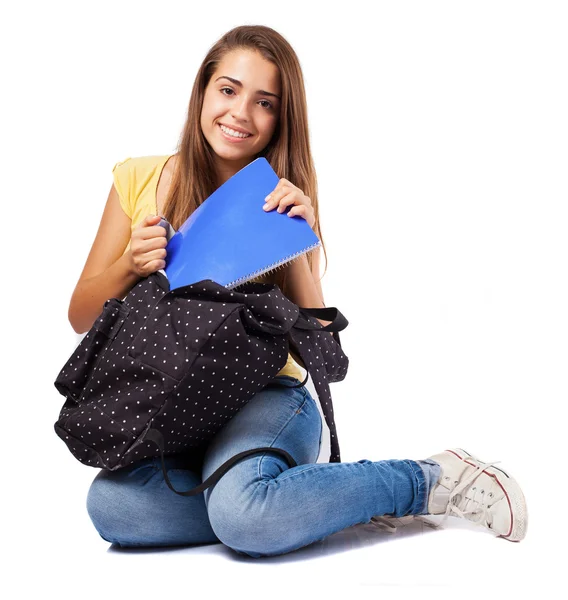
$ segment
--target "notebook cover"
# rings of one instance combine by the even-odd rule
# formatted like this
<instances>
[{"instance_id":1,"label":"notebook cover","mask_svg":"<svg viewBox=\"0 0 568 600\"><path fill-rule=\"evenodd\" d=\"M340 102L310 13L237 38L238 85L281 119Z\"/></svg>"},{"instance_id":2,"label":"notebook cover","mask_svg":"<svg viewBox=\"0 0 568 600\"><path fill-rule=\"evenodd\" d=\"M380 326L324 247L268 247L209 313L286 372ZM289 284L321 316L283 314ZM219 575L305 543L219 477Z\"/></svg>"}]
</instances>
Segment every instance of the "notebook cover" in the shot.
<instances>
[{"instance_id":1,"label":"notebook cover","mask_svg":"<svg viewBox=\"0 0 568 600\"><path fill-rule=\"evenodd\" d=\"M275 269L320 246L321 242L304 218L300 216L287 217L291 206L281 213L274 209L268 212L263 209L264 198L274 190L280 179L264 157L260 157L250 163L225 182L198 207L174 234L168 242L165 272L172 290L205 279L210 279L230 289Z\"/></svg>"}]
</instances>

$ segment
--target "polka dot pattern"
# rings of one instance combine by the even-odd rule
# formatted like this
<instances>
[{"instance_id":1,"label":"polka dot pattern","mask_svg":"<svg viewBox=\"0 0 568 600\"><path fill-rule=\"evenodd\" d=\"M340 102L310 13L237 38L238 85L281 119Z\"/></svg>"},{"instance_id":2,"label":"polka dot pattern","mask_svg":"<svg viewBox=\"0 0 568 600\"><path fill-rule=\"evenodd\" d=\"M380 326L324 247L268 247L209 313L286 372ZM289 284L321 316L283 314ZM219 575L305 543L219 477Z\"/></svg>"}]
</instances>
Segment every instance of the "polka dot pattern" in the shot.
<instances>
[{"instance_id":1,"label":"polka dot pattern","mask_svg":"<svg viewBox=\"0 0 568 600\"><path fill-rule=\"evenodd\" d=\"M345 378L348 369L349 361L342 349L339 333L334 331L332 336L327 332L294 328L290 334L290 345L301 357L312 378L317 395L330 432L330 457L329 462L341 462L339 446L329 383L341 381ZM312 316L300 314L298 322L303 321L320 328L321 324Z\"/></svg>"},{"instance_id":2,"label":"polka dot pattern","mask_svg":"<svg viewBox=\"0 0 568 600\"><path fill-rule=\"evenodd\" d=\"M155 444L143 438L150 428L160 430L165 440L164 455L189 451L202 452L208 441L257 393L275 377L286 363L290 346L300 356L311 376L330 431L331 462L341 462L329 385L345 377L349 362L340 345L339 334L294 328L295 323L309 323L321 328L316 318L306 315L273 284L249 282L231 290L209 279L170 291L167 277L162 272L155 272L137 283L123 300L112 298L106 301L101 314L61 370L54 385L66 399L54 428L76 458L87 465L113 470L159 453Z\"/></svg>"}]
</instances>

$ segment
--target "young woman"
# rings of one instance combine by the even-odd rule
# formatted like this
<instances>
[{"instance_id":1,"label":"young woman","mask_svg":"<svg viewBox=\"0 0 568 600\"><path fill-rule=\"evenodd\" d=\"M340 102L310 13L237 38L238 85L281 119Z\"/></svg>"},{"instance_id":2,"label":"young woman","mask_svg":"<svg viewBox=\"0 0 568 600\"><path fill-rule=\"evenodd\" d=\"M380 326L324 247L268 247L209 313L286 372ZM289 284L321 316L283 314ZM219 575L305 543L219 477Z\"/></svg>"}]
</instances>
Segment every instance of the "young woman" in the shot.
<instances>
[{"instance_id":1,"label":"young woman","mask_svg":"<svg viewBox=\"0 0 568 600\"><path fill-rule=\"evenodd\" d=\"M290 387L304 380L292 355L274 380L280 384L266 387L246 404L209 443L201 456L170 455L165 462L175 489L190 489L200 484L232 455L252 447L273 445L285 449L296 459L298 466L290 469L284 459L271 453L252 455L235 464L218 482L198 495L186 497L173 493L164 482L159 459L146 459L117 471L99 471L87 495L87 510L101 538L121 546L167 546L221 542L239 553L255 557L277 555L311 544L347 527L386 515L394 518L412 515L442 514L468 518L507 540L520 541L525 536L527 524L526 502L518 485L508 473L459 449L446 450L425 460L361 460L353 463L317 462L321 447L322 423L318 406L306 387ZM242 26L229 31L210 49L197 74L178 151L172 155L129 158L114 165L114 179L95 240L69 305L69 319L76 333L88 331L109 297L123 298L140 279L165 267L166 230L157 225L161 214L176 228L220 185L254 159L264 155L281 178L264 207L304 218L321 240L316 179L310 150L304 86L298 58L286 40L273 29L262 26ZM287 268L256 280L277 283L285 295L302 307L324 307L319 271L320 250L289 263Z\"/></svg>"}]
</instances>

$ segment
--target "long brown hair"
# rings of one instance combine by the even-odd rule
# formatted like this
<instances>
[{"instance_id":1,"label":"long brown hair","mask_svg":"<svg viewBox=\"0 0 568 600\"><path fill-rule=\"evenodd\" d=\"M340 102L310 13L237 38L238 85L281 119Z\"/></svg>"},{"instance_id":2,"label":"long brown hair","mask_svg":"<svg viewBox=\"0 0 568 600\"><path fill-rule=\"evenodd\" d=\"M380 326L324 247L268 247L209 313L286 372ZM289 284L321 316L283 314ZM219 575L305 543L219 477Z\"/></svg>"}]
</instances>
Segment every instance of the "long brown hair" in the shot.
<instances>
[{"instance_id":1,"label":"long brown hair","mask_svg":"<svg viewBox=\"0 0 568 600\"><path fill-rule=\"evenodd\" d=\"M280 114L274 134L267 146L253 158L265 157L280 178L286 178L299 188L310 198L315 214L315 224L313 229L320 241L325 254L327 271L327 255L320 228L316 172L310 150L306 97L302 71L296 53L284 37L270 27L259 25L245 25L233 28L219 39L211 48L205 57L196 76L189 103L186 122L183 128L177 148L177 158L164 208L163 215L177 230L199 205L216 190L218 184L212 149L207 142L200 127L200 116L206 88L219 63L227 53L237 50L252 50L257 52L265 59L276 65L280 72L282 97ZM262 280L279 286L283 294L287 296L286 268L279 268L265 275ZM308 264L312 270L313 258L311 251L307 256Z\"/></svg>"}]
</instances>

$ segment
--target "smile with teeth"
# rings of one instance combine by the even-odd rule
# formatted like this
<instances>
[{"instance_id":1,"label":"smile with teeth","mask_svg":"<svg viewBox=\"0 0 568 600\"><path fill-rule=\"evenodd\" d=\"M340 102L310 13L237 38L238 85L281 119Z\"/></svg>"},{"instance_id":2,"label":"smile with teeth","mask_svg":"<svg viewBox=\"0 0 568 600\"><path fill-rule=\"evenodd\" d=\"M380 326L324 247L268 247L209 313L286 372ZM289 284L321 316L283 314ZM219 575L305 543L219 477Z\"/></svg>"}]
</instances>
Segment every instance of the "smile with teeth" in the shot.
<instances>
[{"instance_id":1,"label":"smile with teeth","mask_svg":"<svg viewBox=\"0 0 568 600\"><path fill-rule=\"evenodd\" d=\"M244 134L240 132L237 132L220 124L219 126L224 133L233 137L244 138L250 137L251 134Z\"/></svg>"}]
</instances>

